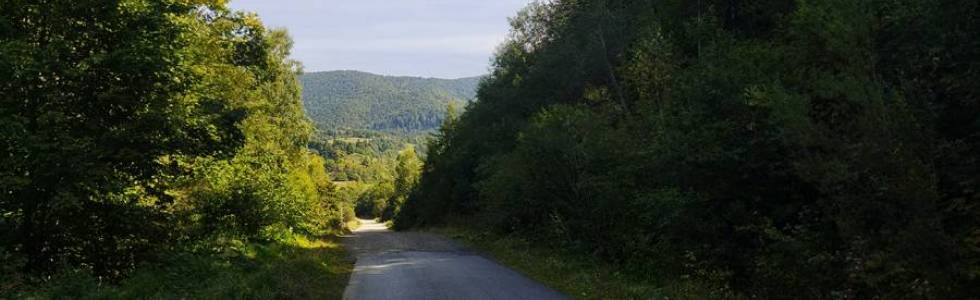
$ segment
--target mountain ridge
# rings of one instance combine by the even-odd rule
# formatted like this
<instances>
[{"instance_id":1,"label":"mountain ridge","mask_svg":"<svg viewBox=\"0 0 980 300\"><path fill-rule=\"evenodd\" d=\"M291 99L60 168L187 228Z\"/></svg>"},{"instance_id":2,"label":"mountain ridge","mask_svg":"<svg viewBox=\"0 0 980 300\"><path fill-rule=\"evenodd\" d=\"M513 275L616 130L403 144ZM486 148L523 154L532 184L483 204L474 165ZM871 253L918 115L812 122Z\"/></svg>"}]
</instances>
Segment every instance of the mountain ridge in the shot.
<instances>
[{"instance_id":1,"label":"mountain ridge","mask_svg":"<svg viewBox=\"0 0 980 300\"><path fill-rule=\"evenodd\" d=\"M485 77L486 75L465 76L452 78L428 76L414 75L406 75L384 74L354 69L335 69L337 70L315 71L304 71L302 75L324 73L351 73L394 78L408 78L430 80L444 80L449 81L469 79L475 79Z\"/></svg>"},{"instance_id":2,"label":"mountain ridge","mask_svg":"<svg viewBox=\"0 0 980 300\"><path fill-rule=\"evenodd\" d=\"M391 132L414 132L431 130L437 128L444 117L446 108L452 101L461 106L476 98L476 90L483 76L448 79L407 76L382 75L355 70L329 71L305 73L299 77L303 88L303 102L308 115L320 129L330 130L343 129L368 130Z\"/></svg>"}]
</instances>

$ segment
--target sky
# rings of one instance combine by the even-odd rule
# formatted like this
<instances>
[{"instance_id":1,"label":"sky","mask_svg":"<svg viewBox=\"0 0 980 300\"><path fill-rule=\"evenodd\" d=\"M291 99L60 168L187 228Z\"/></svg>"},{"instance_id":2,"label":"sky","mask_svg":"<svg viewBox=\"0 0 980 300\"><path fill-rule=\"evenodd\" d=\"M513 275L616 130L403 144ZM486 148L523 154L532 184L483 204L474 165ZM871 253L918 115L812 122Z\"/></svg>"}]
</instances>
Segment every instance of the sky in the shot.
<instances>
[{"instance_id":1,"label":"sky","mask_svg":"<svg viewBox=\"0 0 980 300\"><path fill-rule=\"evenodd\" d=\"M508 19L533 0L231 0L229 5L235 9L256 12L268 28L286 28L294 40L293 58L303 63L305 71L356 70L387 75L456 78L482 75L488 73L491 58L496 48L506 37L509 31Z\"/></svg>"}]
</instances>

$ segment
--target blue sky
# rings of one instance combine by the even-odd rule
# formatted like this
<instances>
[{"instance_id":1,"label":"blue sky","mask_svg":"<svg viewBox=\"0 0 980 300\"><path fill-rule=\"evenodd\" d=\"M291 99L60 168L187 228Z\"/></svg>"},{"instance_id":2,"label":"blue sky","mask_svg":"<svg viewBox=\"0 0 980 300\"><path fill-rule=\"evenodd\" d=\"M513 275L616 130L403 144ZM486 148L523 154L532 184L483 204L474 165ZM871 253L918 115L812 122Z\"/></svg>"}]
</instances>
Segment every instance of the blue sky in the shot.
<instances>
[{"instance_id":1,"label":"blue sky","mask_svg":"<svg viewBox=\"0 0 980 300\"><path fill-rule=\"evenodd\" d=\"M504 40L509 30L508 19L532 0L231 0L230 5L236 9L256 12L268 27L287 29L294 40L293 58L302 62L306 71L357 70L388 75L403 75L444 78L455 78L487 74L490 59L497 45Z\"/></svg>"}]
</instances>

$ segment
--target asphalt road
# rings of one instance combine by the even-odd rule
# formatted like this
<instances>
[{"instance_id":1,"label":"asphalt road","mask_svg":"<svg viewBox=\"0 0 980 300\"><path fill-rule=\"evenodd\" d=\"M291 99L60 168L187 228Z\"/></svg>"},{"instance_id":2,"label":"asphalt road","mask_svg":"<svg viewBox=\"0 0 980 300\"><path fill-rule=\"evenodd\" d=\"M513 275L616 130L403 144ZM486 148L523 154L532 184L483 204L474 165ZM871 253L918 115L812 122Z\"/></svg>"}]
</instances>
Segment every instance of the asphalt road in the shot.
<instances>
[{"instance_id":1,"label":"asphalt road","mask_svg":"<svg viewBox=\"0 0 980 300\"><path fill-rule=\"evenodd\" d=\"M392 232L382 224L369 220L361 220L362 226L352 234L344 239L344 244L357 257L356 266L344 294L344 299L536 299L566 299L568 298L516 272L475 253L469 252L447 239L434 234L415 232Z\"/></svg>"}]
</instances>

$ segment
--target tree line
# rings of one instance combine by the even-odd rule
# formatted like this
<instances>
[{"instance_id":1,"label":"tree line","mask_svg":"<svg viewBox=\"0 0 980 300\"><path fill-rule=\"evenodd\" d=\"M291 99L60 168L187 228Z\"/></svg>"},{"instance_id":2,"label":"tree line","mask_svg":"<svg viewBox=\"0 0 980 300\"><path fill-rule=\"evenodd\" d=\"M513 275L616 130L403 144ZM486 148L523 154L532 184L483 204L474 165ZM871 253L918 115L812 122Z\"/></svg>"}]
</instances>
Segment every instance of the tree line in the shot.
<instances>
[{"instance_id":1,"label":"tree line","mask_svg":"<svg viewBox=\"0 0 980 300\"><path fill-rule=\"evenodd\" d=\"M338 200L335 189L324 169L325 159L307 148L314 128L303 112L298 78L301 66L288 58L292 42L284 31L266 29L254 14L233 11L221 0L116 0L48 1L0 0L0 169L0 279L16 274L47 275L66 269L81 270L110 281L121 277L141 263L171 252L218 252L243 242L277 240L293 234L317 235L340 232L353 216L353 207Z\"/></svg>"},{"instance_id":2,"label":"tree line","mask_svg":"<svg viewBox=\"0 0 980 300\"><path fill-rule=\"evenodd\" d=\"M491 73L480 85L477 98L458 119L447 120L428 149L419 184L412 190L395 223L399 229L464 221L493 231L520 235L538 243L574 249L622 266L625 272L702 283L717 297L835 299L970 298L980 294L980 102L980 39L980 2L958 0L920 1L888 0L858 1L604 0L561 0L532 4L513 19L510 39L499 48Z\"/></svg>"}]
</instances>

